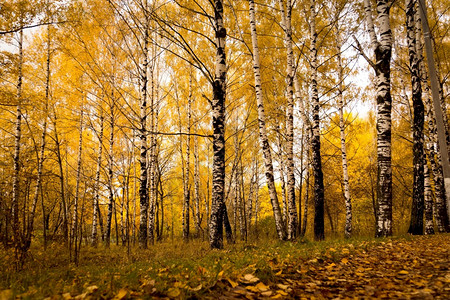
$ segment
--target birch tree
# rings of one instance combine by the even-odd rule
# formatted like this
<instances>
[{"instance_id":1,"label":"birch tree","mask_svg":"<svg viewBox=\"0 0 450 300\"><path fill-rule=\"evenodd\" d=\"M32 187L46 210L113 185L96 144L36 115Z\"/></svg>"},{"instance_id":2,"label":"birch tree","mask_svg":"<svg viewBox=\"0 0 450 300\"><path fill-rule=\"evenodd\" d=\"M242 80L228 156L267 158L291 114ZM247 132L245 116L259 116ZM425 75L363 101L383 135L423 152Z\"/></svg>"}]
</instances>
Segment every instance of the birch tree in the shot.
<instances>
[{"instance_id":1,"label":"birch tree","mask_svg":"<svg viewBox=\"0 0 450 300\"><path fill-rule=\"evenodd\" d=\"M311 100L313 107L313 118L311 143L312 157L312 165L314 176L314 236L316 240L322 240L325 238L324 231L324 189L322 165L320 150L320 120L319 116L320 104L317 85L317 75L318 71L317 60L317 46L316 17L316 11L315 0L310 0L310 12L311 16L310 23L310 35L311 43L310 48L311 80Z\"/></svg>"},{"instance_id":2,"label":"birch tree","mask_svg":"<svg viewBox=\"0 0 450 300\"><path fill-rule=\"evenodd\" d=\"M424 163L423 159L424 155L423 147L424 135L423 137L424 117L424 105L422 99L422 92L420 78L419 74L420 70L419 61L417 54L415 21L416 11L415 1L411 0L405 0L406 14L406 28L410 67L412 86L413 120L413 164L414 170L413 195L411 213L411 220L408 232L414 234L423 234L424 199Z\"/></svg>"},{"instance_id":3,"label":"birch tree","mask_svg":"<svg viewBox=\"0 0 450 300\"><path fill-rule=\"evenodd\" d=\"M226 63L225 46L227 33L224 25L223 12L223 0L214 0L213 6L214 12L214 25L216 53L215 62L215 74L213 84L213 97L212 101L213 119L213 172L211 213L210 222L210 244L211 248L223 248L223 223L225 208L224 196L225 178L225 119L224 121L225 113L226 79Z\"/></svg>"},{"instance_id":4,"label":"birch tree","mask_svg":"<svg viewBox=\"0 0 450 300\"><path fill-rule=\"evenodd\" d=\"M392 35L389 17L390 9L393 2L384 0L377 0L377 9L378 39L373 20L373 13L371 4L369 0L364 0L364 5L367 29L370 39L371 46L375 53L375 63L364 53L359 45L358 47L375 72L376 99L377 107L377 118L376 122L377 134L377 165L378 169L377 178L377 193L376 204L377 208L376 233L376 237L388 236L392 235L392 193L391 138L391 120L392 100L390 90L390 67L392 51Z\"/></svg>"},{"instance_id":5,"label":"birch tree","mask_svg":"<svg viewBox=\"0 0 450 300\"><path fill-rule=\"evenodd\" d=\"M275 187L274 176L274 170L273 168L271 151L267 135L266 126L266 120L263 99L260 70L259 51L257 40L255 9L254 0L249 0L250 27L251 31L253 56L253 68L255 80L255 90L258 113L258 120L260 144L261 149L263 153L265 169L266 181L268 187L270 200L272 206L277 234L280 240L286 240L286 230L282 218L281 211ZM258 188L256 188L255 194L258 194ZM256 186L258 186L258 182L256 182Z\"/></svg>"},{"instance_id":6,"label":"birch tree","mask_svg":"<svg viewBox=\"0 0 450 300\"><path fill-rule=\"evenodd\" d=\"M292 5L290 0L286 0L286 5L283 0L279 0L282 16L282 25L284 33L284 37L286 50L287 69L286 82L287 105L286 116L286 130L287 144L286 148L287 168L287 191L288 213L288 224L287 237L290 241L296 239L297 227L297 210L295 202L295 186L293 146L294 140L294 117L293 113L294 107L294 77L296 76L294 66L294 58L292 44L292 28L291 23Z\"/></svg>"}]
</instances>

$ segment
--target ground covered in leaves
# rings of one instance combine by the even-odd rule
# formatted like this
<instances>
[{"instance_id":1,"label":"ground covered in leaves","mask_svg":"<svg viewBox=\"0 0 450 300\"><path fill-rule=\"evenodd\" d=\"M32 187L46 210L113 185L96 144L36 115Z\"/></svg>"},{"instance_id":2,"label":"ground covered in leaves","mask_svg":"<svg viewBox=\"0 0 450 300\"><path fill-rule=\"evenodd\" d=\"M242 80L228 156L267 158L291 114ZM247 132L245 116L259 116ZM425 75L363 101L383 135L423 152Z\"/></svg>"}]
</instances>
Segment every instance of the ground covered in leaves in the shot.
<instances>
[{"instance_id":1,"label":"ground covered in leaves","mask_svg":"<svg viewBox=\"0 0 450 300\"><path fill-rule=\"evenodd\" d=\"M431 236L408 236L400 238L376 239L332 240L318 243L302 240L294 243L286 242L265 242L230 245L224 250L209 250L207 242L193 241L189 243L163 243L144 251L133 248L128 250L115 245L108 249L83 248L78 265L70 263L66 249L53 245L45 251L38 247L33 248L22 271L14 271L13 251L0 250L0 299L42 299L135 299L139 298L206 299L260 298L287 299L359 298L388 299L450 299L450 234Z\"/></svg>"}]
</instances>

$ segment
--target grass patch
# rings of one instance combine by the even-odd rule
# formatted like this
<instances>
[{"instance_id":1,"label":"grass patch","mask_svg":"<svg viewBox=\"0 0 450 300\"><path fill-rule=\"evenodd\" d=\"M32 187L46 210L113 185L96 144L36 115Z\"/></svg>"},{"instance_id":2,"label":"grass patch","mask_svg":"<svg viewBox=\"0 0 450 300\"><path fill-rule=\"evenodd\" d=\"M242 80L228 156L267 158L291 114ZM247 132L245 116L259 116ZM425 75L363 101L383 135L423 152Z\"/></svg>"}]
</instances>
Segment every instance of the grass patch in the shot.
<instances>
[{"instance_id":1,"label":"grass patch","mask_svg":"<svg viewBox=\"0 0 450 300\"><path fill-rule=\"evenodd\" d=\"M274 240L262 240L252 243L238 243L226 246L224 250L211 250L207 242L193 240L188 243L180 242L176 243L166 242L159 243L145 250L132 247L129 254L124 247L112 245L110 249L85 247L81 249L78 266L70 263L67 249L58 244L51 244L44 252L40 244L33 244L23 270L16 272L13 266L13 250L0 249L0 275L0 290L11 289L14 296L20 295L32 298L43 298L59 294L69 293L73 296L81 294L90 286L96 285L100 296L107 298L113 297L123 288L142 297L149 294L166 295L176 291L181 291L180 297L188 297L193 294L201 295L205 293L221 279L237 281L245 274L253 274L266 284L276 281L276 274L285 270L287 266L300 269L303 261L314 259L340 260L344 256L351 255L355 248L362 249L372 247L392 239L353 238L348 240L334 239L318 242L301 239L295 242L282 242Z\"/></svg>"}]
</instances>

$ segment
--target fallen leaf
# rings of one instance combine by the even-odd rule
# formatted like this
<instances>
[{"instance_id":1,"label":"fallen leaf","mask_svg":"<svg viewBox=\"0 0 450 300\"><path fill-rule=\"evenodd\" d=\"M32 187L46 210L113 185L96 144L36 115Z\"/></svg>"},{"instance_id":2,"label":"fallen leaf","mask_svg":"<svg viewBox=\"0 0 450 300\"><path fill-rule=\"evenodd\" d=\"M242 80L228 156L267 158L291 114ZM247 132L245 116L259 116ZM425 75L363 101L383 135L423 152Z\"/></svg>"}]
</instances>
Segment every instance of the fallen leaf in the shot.
<instances>
[{"instance_id":1,"label":"fallen leaf","mask_svg":"<svg viewBox=\"0 0 450 300\"><path fill-rule=\"evenodd\" d=\"M260 282L256 285L256 287L259 291L264 292L268 291L270 289L268 285L267 287L264 283Z\"/></svg>"},{"instance_id":2,"label":"fallen leaf","mask_svg":"<svg viewBox=\"0 0 450 300\"><path fill-rule=\"evenodd\" d=\"M347 258L343 258L341 261L341 263L346 264L348 263L348 259Z\"/></svg>"},{"instance_id":3,"label":"fallen leaf","mask_svg":"<svg viewBox=\"0 0 450 300\"><path fill-rule=\"evenodd\" d=\"M234 287L238 286L238 283L234 281L230 280L232 279L227 279L227 280L230 284L232 287L232 288L236 288Z\"/></svg>"},{"instance_id":4,"label":"fallen leaf","mask_svg":"<svg viewBox=\"0 0 450 300\"><path fill-rule=\"evenodd\" d=\"M264 291L266 292L262 292L261 295L265 297L269 297L274 293L271 291Z\"/></svg>"},{"instance_id":5,"label":"fallen leaf","mask_svg":"<svg viewBox=\"0 0 450 300\"><path fill-rule=\"evenodd\" d=\"M402 275L406 275L410 273L409 272L405 270L402 270L398 272L398 274Z\"/></svg>"},{"instance_id":6,"label":"fallen leaf","mask_svg":"<svg viewBox=\"0 0 450 300\"><path fill-rule=\"evenodd\" d=\"M113 300L121 300L126 299L128 295L128 291L127 290L122 288L123 289L120 289L118 293L114 296Z\"/></svg>"},{"instance_id":7,"label":"fallen leaf","mask_svg":"<svg viewBox=\"0 0 450 300\"><path fill-rule=\"evenodd\" d=\"M177 288L169 288L167 294L168 297L171 298L175 298L179 296L180 296L181 293L179 289Z\"/></svg>"}]
</instances>

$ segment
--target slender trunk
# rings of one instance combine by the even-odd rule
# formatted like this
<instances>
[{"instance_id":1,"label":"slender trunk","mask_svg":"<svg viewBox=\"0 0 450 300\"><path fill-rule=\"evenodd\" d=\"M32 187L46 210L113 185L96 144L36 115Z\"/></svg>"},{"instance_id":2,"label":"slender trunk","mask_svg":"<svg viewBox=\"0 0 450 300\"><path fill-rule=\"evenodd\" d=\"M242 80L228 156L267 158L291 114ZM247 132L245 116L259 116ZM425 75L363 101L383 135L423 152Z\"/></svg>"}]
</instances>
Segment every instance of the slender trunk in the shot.
<instances>
[{"instance_id":1,"label":"slender trunk","mask_svg":"<svg viewBox=\"0 0 450 300\"><path fill-rule=\"evenodd\" d=\"M107 218L105 236L105 242L107 249L110 245L111 236L112 218L113 210L115 205L114 201L113 171L114 161L113 163L114 133L114 128L115 124L114 115L114 103L115 99L113 99L113 95L111 101L113 101L110 108L110 131L108 163L108 181L109 197Z\"/></svg>"},{"instance_id":2,"label":"slender trunk","mask_svg":"<svg viewBox=\"0 0 450 300\"><path fill-rule=\"evenodd\" d=\"M155 233L155 213L157 202L156 180L157 168L157 159L158 155L157 150L157 138L156 133L158 129L158 103L157 94L155 90L155 68L156 64L155 61L151 68L151 95L150 99L151 115L151 121L150 128L152 132L151 137L150 143L149 176L148 182L150 194L149 197L149 209L148 216L149 214L148 227L148 240L150 245L153 245L155 241L154 235Z\"/></svg>"},{"instance_id":3,"label":"slender trunk","mask_svg":"<svg viewBox=\"0 0 450 300\"><path fill-rule=\"evenodd\" d=\"M140 71L141 81L142 86L141 89L140 118L139 138L141 143L140 148L140 186L139 190L140 208L139 235L139 248L147 248L147 228L148 206L147 176L147 131L146 127L147 119L147 96L148 74L148 54L149 32L149 25L147 19L144 36L144 60L143 65Z\"/></svg>"},{"instance_id":4,"label":"slender trunk","mask_svg":"<svg viewBox=\"0 0 450 300\"><path fill-rule=\"evenodd\" d=\"M249 7L251 32L252 36L253 56L253 66L255 81L255 89L258 111L259 134L261 147L264 158L266 181L268 186L269 196L272 206L275 222L276 231L280 240L285 240L287 237L286 229L282 220L282 216L279 204L274 181L274 174L271 152L266 130L266 124L262 90L261 83L260 69L259 52L257 41L254 0L249 0ZM257 215L255 213L255 223L257 219Z\"/></svg>"},{"instance_id":5,"label":"slender trunk","mask_svg":"<svg viewBox=\"0 0 450 300\"><path fill-rule=\"evenodd\" d=\"M214 17L215 39L216 52L215 63L215 77L213 83L213 98L212 102L213 120L213 179L211 212L210 225L210 247L219 249L223 248L223 227L224 215L226 211L224 200L225 174L225 107L226 85L226 58L225 54L226 30L224 26L223 13L223 0L214 0Z\"/></svg>"},{"instance_id":6,"label":"slender trunk","mask_svg":"<svg viewBox=\"0 0 450 300\"><path fill-rule=\"evenodd\" d=\"M317 36L315 21L316 15L315 0L311 0L311 7L310 5L311 17L310 25L311 27L311 67L312 71L311 78L311 101L313 105L313 114L312 137L311 142L313 159L314 185L314 204L315 208L314 221L314 236L316 240L322 240L325 238L324 233L324 188L322 166L320 151L320 122L319 115L320 105L317 86L317 50L316 46Z\"/></svg>"},{"instance_id":7,"label":"slender trunk","mask_svg":"<svg viewBox=\"0 0 450 300\"><path fill-rule=\"evenodd\" d=\"M16 97L17 101L16 114L16 120L14 137L15 139L15 146L13 162L14 162L14 167L12 199L12 220L13 238L16 255L17 256L21 246L21 237L20 228L19 211L20 189L20 164L21 140L22 132L21 134L22 111L22 84L23 70L22 72L23 64L23 30L20 30L19 35L19 53L18 72L17 93Z\"/></svg>"},{"instance_id":8,"label":"slender trunk","mask_svg":"<svg viewBox=\"0 0 450 300\"><path fill-rule=\"evenodd\" d=\"M424 163L423 159L424 155L423 147L424 135L423 137L424 117L424 105L422 99L422 92L420 78L420 66L417 54L415 23L415 1L411 0L405 0L406 12L406 26L408 47L412 86L412 99L414 112L413 115L413 161L414 173L413 194L410 226L408 232L412 234L423 234L424 200Z\"/></svg>"},{"instance_id":9,"label":"slender trunk","mask_svg":"<svg viewBox=\"0 0 450 300\"><path fill-rule=\"evenodd\" d=\"M103 134L104 120L103 111L100 106L100 117L99 115L100 123L100 127L98 135L98 147L97 166L94 185L93 213L92 225L91 242L93 247L96 247L98 242L97 225L97 221L99 213L100 180L101 165L102 161L103 139Z\"/></svg>"},{"instance_id":10,"label":"slender trunk","mask_svg":"<svg viewBox=\"0 0 450 300\"><path fill-rule=\"evenodd\" d=\"M281 191L283 207L282 210L282 216L283 222L286 226L287 225L288 215L288 207L286 193L285 171L285 168L283 156L283 147L282 138L279 126L277 126L278 140L278 151L279 151L277 155L278 157L279 171L280 175L279 176L281 184Z\"/></svg>"},{"instance_id":11,"label":"slender trunk","mask_svg":"<svg viewBox=\"0 0 450 300\"><path fill-rule=\"evenodd\" d=\"M184 202L183 209L184 207L183 214L183 238L185 241L189 241L190 227L190 212L189 214L190 206L190 149L191 139L190 135L191 129L191 114L192 92L192 78L190 75L189 80L189 92L187 110L188 123L187 128L187 132L188 134L186 144L186 161L185 165L184 188Z\"/></svg>"},{"instance_id":12,"label":"slender trunk","mask_svg":"<svg viewBox=\"0 0 450 300\"><path fill-rule=\"evenodd\" d=\"M337 58L338 58L339 80L338 98L339 106L339 125L340 131L341 153L342 160L343 182L343 190L346 212L346 217L344 233L347 238L351 237L352 233L352 206L351 202L349 182L348 167L347 159L346 140L345 130L344 111L344 98L343 94L344 88L343 86L344 78L341 53L341 49L342 45L340 37L340 31L337 34L337 49L338 53Z\"/></svg>"},{"instance_id":13,"label":"slender trunk","mask_svg":"<svg viewBox=\"0 0 450 300\"><path fill-rule=\"evenodd\" d=\"M30 246L36 209L39 196L40 192L42 188L42 181L43 163L45 159L44 155L45 151L46 143L47 123L48 115L48 106L50 91L50 75L51 77L50 69L51 53L50 24L47 27L47 50L46 73L45 95L44 114L44 120L41 138L41 145L39 154L37 154L38 161L37 174L37 179L34 196L32 204L31 213L28 225L26 242L28 248ZM43 229L44 233L44 245L45 243L45 238L46 229L45 231L45 224ZM45 215L44 206L42 206L43 212L43 217L45 220Z\"/></svg>"},{"instance_id":14,"label":"slender trunk","mask_svg":"<svg viewBox=\"0 0 450 300\"><path fill-rule=\"evenodd\" d=\"M70 245L74 245L74 262L77 263L77 259L78 253L77 254L78 221L78 217L79 193L81 177L82 150L83 136L83 108L81 103L80 119L79 130L79 136L78 155L77 159L76 180L75 195L74 199L73 210L72 224Z\"/></svg>"},{"instance_id":15,"label":"slender trunk","mask_svg":"<svg viewBox=\"0 0 450 300\"><path fill-rule=\"evenodd\" d=\"M295 74L292 42L291 15L292 9L291 0L286 0L286 9L284 6L284 1L279 0L282 16L282 25L285 35L285 43L287 54L287 74L286 78L287 90L286 89L287 97L286 124L286 137L287 141L286 149L287 171L287 193L288 215L287 239L292 240L296 239L297 227L297 211L295 201L295 183L294 168L295 170L293 153L294 145L294 119L293 115L294 105L294 80Z\"/></svg>"},{"instance_id":16,"label":"slender trunk","mask_svg":"<svg viewBox=\"0 0 450 300\"><path fill-rule=\"evenodd\" d=\"M59 136L57 130L57 122L56 111L54 111L54 118L53 122L55 134L54 141L55 141L57 160L59 169L60 189L61 203L63 215L62 228L64 241L67 247L68 245L68 231L67 202L65 190L65 182L63 166L63 160L61 152L61 141L59 140Z\"/></svg>"},{"instance_id":17,"label":"slender trunk","mask_svg":"<svg viewBox=\"0 0 450 300\"><path fill-rule=\"evenodd\" d=\"M195 220L197 236L200 237L202 231L201 226L200 204L200 184L199 163L198 141L198 136L195 136L194 141L194 191L195 213Z\"/></svg>"}]
</instances>

